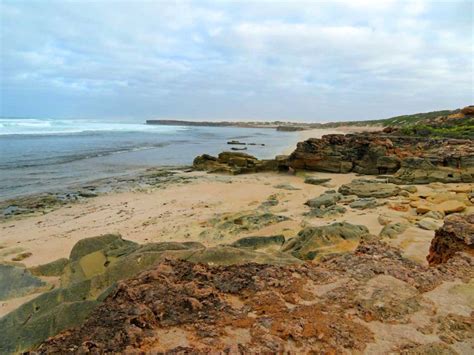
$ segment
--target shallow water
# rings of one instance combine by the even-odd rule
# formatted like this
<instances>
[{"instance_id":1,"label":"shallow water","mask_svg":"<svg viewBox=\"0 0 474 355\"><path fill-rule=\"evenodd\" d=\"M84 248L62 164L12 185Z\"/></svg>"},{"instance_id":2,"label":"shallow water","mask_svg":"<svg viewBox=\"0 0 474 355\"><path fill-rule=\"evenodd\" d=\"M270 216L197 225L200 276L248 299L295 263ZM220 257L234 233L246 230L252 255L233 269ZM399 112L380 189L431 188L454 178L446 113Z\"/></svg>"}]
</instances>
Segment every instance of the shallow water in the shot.
<instances>
[{"instance_id":1,"label":"shallow water","mask_svg":"<svg viewBox=\"0 0 474 355\"><path fill-rule=\"evenodd\" d=\"M281 132L271 129L224 127L203 127L153 126L131 122L111 122L84 120L26 119L5 119L0 119L0 200L40 192L53 191L97 179L137 172L146 168L160 166L191 165L195 156L206 153L215 155L224 150L230 150L231 146L225 143L230 140L238 140L249 143L265 144L265 146L248 146L245 152L260 158L272 158L297 142L299 135L295 132Z\"/></svg>"}]
</instances>

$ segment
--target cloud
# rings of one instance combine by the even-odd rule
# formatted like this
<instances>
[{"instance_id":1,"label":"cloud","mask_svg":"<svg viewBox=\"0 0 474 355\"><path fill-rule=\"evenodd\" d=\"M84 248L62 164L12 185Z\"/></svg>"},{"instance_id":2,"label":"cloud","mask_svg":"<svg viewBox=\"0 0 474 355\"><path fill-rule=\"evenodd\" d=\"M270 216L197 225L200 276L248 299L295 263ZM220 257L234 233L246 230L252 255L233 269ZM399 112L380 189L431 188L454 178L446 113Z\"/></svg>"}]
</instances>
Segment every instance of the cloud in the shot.
<instances>
[{"instance_id":1,"label":"cloud","mask_svg":"<svg viewBox=\"0 0 474 355\"><path fill-rule=\"evenodd\" d=\"M141 120L152 117L168 117L192 119L283 119L317 121L379 118L399 114L457 107L472 103L473 95L472 48L472 3L460 1L442 2L418 1L352 1L232 2L178 1L25 2L5 0L0 4L2 72L0 114L4 116L131 117Z\"/></svg>"}]
</instances>

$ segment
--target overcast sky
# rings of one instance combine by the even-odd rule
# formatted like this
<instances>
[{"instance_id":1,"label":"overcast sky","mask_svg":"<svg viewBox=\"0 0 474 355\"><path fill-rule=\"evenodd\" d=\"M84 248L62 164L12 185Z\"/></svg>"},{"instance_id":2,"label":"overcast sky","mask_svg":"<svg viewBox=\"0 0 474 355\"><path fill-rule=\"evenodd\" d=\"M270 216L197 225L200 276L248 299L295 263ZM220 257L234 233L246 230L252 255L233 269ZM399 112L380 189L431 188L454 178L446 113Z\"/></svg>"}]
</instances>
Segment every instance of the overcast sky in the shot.
<instances>
[{"instance_id":1,"label":"overcast sky","mask_svg":"<svg viewBox=\"0 0 474 355\"><path fill-rule=\"evenodd\" d=\"M473 1L385 1L381 0L289 1L106 1L2 1L0 5L1 21L1 116L102 118L134 118L138 121L149 118L204 119L280 119L302 121L320 121L384 118L400 114L457 108L473 103Z\"/></svg>"}]
</instances>

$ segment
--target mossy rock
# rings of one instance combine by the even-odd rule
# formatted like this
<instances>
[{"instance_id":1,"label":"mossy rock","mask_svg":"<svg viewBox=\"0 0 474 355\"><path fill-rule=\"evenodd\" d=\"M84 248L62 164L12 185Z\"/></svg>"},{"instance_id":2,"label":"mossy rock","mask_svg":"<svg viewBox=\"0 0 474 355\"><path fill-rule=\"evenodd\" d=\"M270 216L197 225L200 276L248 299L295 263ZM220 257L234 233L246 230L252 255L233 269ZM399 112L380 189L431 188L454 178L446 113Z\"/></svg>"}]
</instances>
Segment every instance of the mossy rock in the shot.
<instances>
[{"instance_id":1,"label":"mossy rock","mask_svg":"<svg viewBox=\"0 0 474 355\"><path fill-rule=\"evenodd\" d=\"M241 248L237 248L229 246L218 246L216 247L200 250L190 256L187 260L196 263L203 263L213 265L229 265L249 263L251 262L263 264L282 265L296 264L302 262L288 254L279 253L271 254Z\"/></svg>"},{"instance_id":2,"label":"mossy rock","mask_svg":"<svg viewBox=\"0 0 474 355\"><path fill-rule=\"evenodd\" d=\"M46 286L46 283L30 273L27 269L15 266L14 265L0 264L0 300L5 300L24 296L38 291Z\"/></svg>"},{"instance_id":3,"label":"mossy rock","mask_svg":"<svg viewBox=\"0 0 474 355\"><path fill-rule=\"evenodd\" d=\"M67 258L62 258L52 262L34 267L32 267L28 269L31 273L32 274L36 276L61 276L66 265L68 265L69 261Z\"/></svg>"},{"instance_id":4,"label":"mossy rock","mask_svg":"<svg viewBox=\"0 0 474 355\"><path fill-rule=\"evenodd\" d=\"M285 237L282 235L277 235L273 236L254 236L241 238L235 241L231 245L232 247L241 248L247 248L255 250L269 247L274 246L279 246L283 245L285 241Z\"/></svg>"},{"instance_id":5,"label":"mossy rock","mask_svg":"<svg viewBox=\"0 0 474 355\"><path fill-rule=\"evenodd\" d=\"M338 222L327 226L311 227L307 227L300 231L296 237L290 240L283 246L282 251L287 252L297 258L304 260L311 260L319 256L324 254L342 251L347 247L355 247L358 242L362 238L370 235L369 231L366 226L359 225L355 225L345 222ZM339 250L338 247L339 244L343 244Z\"/></svg>"},{"instance_id":6,"label":"mossy rock","mask_svg":"<svg viewBox=\"0 0 474 355\"><path fill-rule=\"evenodd\" d=\"M24 304L15 310L0 319L0 354L9 353L20 352L28 350L37 345L50 336L55 335L63 330L80 324L99 303L89 298L90 285L90 281L88 280L81 283L78 283L66 289L60 288L47 292Z\"/></svg>"},{"instance_id":7,"label":"mossy rock","mask_svg":"<svg viewBox=\"0 0 474 355\"><path fill-rule=\"evenodd\" d=\"M138 244L131 241L125 240L118 234L106 234L100 236L82 239L75 244L71 251L69 259L72 261L76 261L86 255L100 250L106 250L110 251L115 250L119 250L123 251L130 247L136 247Z\"/></svg>"}]
</instances>

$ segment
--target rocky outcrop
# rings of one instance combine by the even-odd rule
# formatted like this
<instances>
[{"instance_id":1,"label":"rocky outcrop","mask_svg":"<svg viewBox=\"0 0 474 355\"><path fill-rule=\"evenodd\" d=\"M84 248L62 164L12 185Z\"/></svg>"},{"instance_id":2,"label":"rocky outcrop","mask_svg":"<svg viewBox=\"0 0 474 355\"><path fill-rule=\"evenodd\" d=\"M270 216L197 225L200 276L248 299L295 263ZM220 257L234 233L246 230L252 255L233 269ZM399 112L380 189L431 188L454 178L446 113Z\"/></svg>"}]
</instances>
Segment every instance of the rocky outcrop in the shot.
<instances>
[{"instance_id":1,"label":"rocky outcrop","mask_svg":"<svg viewBox=\"0 0 474 355\"><path fill-rule=\"evenodd\" d=\"M72 249L69 259L64 259L31 269L33 273L42 276L60 276L60 287L41 295L0 319L0 353L22 352L36 345L48 337L56 334L65 329L81 324L89 315L113 290L118 281L135 276L155 264L166 259L176 259L187 260L194 263L203 263L215 265L223 265L253 263L283 265L297 264L302 262L289 254L278 251L285 240L283 236L243 238L230 245L220 245L209 249L196 242L172 242L150 243L142 245L123 239L117 234L106 235L80 240ZM26 270L11 266L0 265L0 282L5 280L0 291L0 296L17 297L36 291L45 284ZM268 249L273 245L275 250L271 252L261 252L257 249Z\"/></svg>"},{"instance_id":2,"label":"rocky outcrop","mask_svg":"<svg viewBox=\"0 0 474 355\"><path fill-rule=\"evenodd\" d=\"M427 258L430 265L434 265L444 263L454 256L457 252L464 252L474 256L474 214L464 215L454 215L446 218L443 226L437 230L431 244L429 254Z\"/></svg>"},{"instance_id":3,"label":"rocky outcrop","mask_svg":"<svg viewBox=\"0 0 474 355\"><path fill-rule=\"evenodd\" d=\"M401 167L393 176L387 177L388 181L398 184L426 184L434 182L450 183L463 182L467 183L474 182L474 162L469 161L474 159L474 155L472 156L468 156L458 159L467 168L463 169L460 169L452 167L435 165L427 158L410 157L404 159L401 163Z\"/></svg>"},{"instance_id":4,"label":"rocky outcrop","mask_svg":"<svg viewBox=\"0 0 474 355\"><path fill-rule=\"evenodd\" d=\"M62 353L115 353L119 352L194 353L306 353L314 352L331 354L352 352L397 353L422 353L432 350L446 352L461 348L472 340L472 315L443 314L444 303L427 302L425 296L444 281L469 280L474 276L473 259L453 258L441 267L426 267L403 257L400 251L376 240L363 240L354 252L326 256L317 263L287 266L264 265L252 263L226 266L213 266L177 260L165 260L155 265L149 270L119 284L93 312L84 324L47 340L36 350L39 354ZM422 328L409 320L418 312L439 315L426 317ZM419 346L419 340L443 339L443 347ZM403 329L403 338L387 336L387 331ZM374 348L377 342L383 344L383 348ZM425 330L430 331L424 339ZM408 348L415 352L404 352Z\"/></svg>"},{"instance_id":5,"label":"rocky outcrop","mask_svg":"<svg viewBox=\"0 0 474 355\"><path fill-rule=\"evenodd\" d=\"M337 134L326 135L321 138L312 138L298 144L296 150L288 157L288 164L291 168L338 173L345 173L352 172L369 175L391 174L398 173L393 177L393 181L400 184L417 183L427 183L436 181L445 182L474 182L474 142L470 140L437 138L410 136L403 136L396 130L384 130L384 132L378 132L343 135Z\"/></svg>"},{"instance_id":6,"label":"rocky outcrop","mask_svg":"<svg viewBox=\"0 0 474 355\"><path fill-rule=\"evenodd\" d=\"M303 142L298 143L297 148L289 157L289 166L295 169L303 169L327 172L346 173L351 171L368 174L392 173L398 170L399 166L399 159L396 157L387 157L392 145L391 141L385 138L373 139L373 137L362 135L352 135L333 134L326 135L319 139L315 138L311 138Z\"/></svg>"},{"instance_id":7,"label":"rocky outcrop","mask_svg":"<svg viewBox=\"0 0 474 355\"><path fill-rule=\"evenodd\" d=\"M206 171L212 173L222 173L235 175L239 174L252 173L267 171L280 171L288 169L286 162L287 156L278 156L274 159L264 160L260 160L253 156L245 153L237 152L221 152L217 158L206 154L196 157L193 162L193 167L195 170Z\"/></svg>"}]
</instances>

